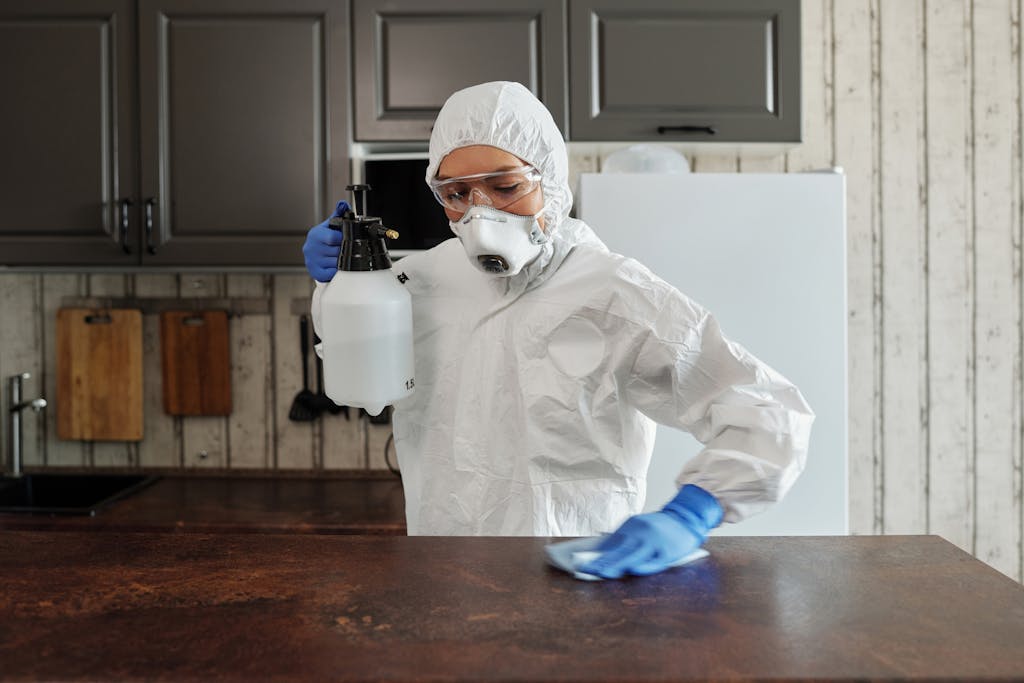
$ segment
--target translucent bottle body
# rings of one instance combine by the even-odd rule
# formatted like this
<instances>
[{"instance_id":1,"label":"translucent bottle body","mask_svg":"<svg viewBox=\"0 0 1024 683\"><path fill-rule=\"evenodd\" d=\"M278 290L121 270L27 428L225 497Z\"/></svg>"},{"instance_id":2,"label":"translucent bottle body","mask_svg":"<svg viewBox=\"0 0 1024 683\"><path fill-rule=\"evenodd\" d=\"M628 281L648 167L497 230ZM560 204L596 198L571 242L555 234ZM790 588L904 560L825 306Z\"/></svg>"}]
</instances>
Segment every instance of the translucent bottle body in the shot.
<instances>
[{"instance_id":1,"label":"translucent bottle body","mask_svg":"<svg viewBox=\"0 0 1024 683\"><path fill-rule=\"evenodd\" d=\"M411 297L390 269L369 271L338 271L322 294L321 307L325 393L337 404L364 408L370 415L378 415L384 407L410 395L414 389Z\"/></svg>"}]
</instances>

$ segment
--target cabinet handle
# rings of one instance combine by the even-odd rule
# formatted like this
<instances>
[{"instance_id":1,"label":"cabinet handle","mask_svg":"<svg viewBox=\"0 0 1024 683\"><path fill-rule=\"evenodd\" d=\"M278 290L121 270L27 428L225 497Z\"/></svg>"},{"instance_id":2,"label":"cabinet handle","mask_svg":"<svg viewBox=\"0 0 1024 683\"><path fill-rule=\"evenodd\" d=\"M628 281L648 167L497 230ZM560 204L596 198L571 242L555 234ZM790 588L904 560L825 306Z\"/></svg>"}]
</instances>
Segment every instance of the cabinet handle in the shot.
<instances>
[{"instance_id":1,"label":"cabinet handle","mask_svg":"<svg viewBox=\"0 0 1024 683\"><path fill-rule=\"evenodd\" d=\"M132 251L129 240L129 208L134 204L131 200L126 198L121 200L120 205L120 239L123 252L131 255Z\"/></svg>"},{"instance_id":2,"label":"cabinet handle","mask_svg":"<svg viewBox=\"0 0 1024 683\"><path fill-rule=\"evenodd\" d=\"M669 132L678 132L689 133L702 132L711 135L715 135L718 131L712 126L679 125L681 126L658 126L657 132L662 135Z\"/></svg>"},{"instance_id":3,"label":"cabinet handle","mask_svg":"<svg viewBox=\"0 0 1024 683\"><path fill-rule=\"evenodd\" d=\"M154 197L150 197L145 200L145 235L148 254L157 254L157 249L152 240L153 226L153 207L158 203Z\"/></svg>"}]
</instances>

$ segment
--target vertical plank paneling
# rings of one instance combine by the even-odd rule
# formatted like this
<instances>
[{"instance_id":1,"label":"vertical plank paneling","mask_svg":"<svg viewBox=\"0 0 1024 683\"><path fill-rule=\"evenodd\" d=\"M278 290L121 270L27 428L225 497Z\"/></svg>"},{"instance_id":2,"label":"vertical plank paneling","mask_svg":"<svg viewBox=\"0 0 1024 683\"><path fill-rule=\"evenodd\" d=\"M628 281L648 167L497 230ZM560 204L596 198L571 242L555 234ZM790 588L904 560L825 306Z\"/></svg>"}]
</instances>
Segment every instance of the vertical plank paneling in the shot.
<instances>
[{"instance_id":1,"label":"vertical plank paneling","mask_svg":"<svg viewBox=\"0 0 1024 683\"><path fill-rule=\"evenodd\" d=\"M319 444L318 429L314 423L289 421L288 415L294 397L302 389L302 376L299 334L299 317L291 314L291 299L296 298L311 298L313 286L308 274L296 275L278 275L274 277L273 292L273 331L275 386L275 439L276 467L282 469L311 469L315 466ZM303 310L309 310L308 304Z\"/></svg>"},{"instance_id":2,"label":"vertical plank paneling","mask_svg":"<svg viewBox=\"0 0 1024 683\"><path fill-rule=\"evenodd\" d=\"M740 156L738 160L738 171L745 173L777 173L785 171L785 158L781 155L773 155L771 156Z\"/></svg>"},{"instance_id":3,"label":"vertical plank paneling","mask_svg":"<svg viewBox=\"0 0 1024 683\"><path fill-rule=\"evenodd\" d=\"M600 158L595 149L582 149L572 143L567 143L569 158L569 185L574 195L574 206L578 209L571 215L578 216L579 184L579 176L583 173L595 173L599 171Z\"/></svg>"},{"instance_id":4,"label":"vertical plank paneling","mask_svg":"<svg viewBox=\"0 0 1024 683\"><path fill-rule=\"evenodd\" d=\"M880 226L882 237L882 427L884 532L889 533L924 533L927 526L927 437L921 417L926 402L925 273L925 216L922 204L923 166L923 16L920 2L880 2L880 107L879 111L881 168L880 179Z\"/></svg>"},{"instance_id":5,"label":"vertical plank paneling","mask_svg":"<svg viewBox=\"0 0 1024 683\"><path fill-rule=\"evenodd\" d=\"M831 2L827 0L804 0L801 7L802 37L801 87L802 93L802 143L787 153L783 164L789 173L827 168L833 166L832 133L832 103L833 93L831 11Z\"/></svg>"},{"instance_id":6,"label":"vertical plank paneling","mask_svg":"<svg viewBox=\"0 0 1024 683\"><path fill-rule=\"evenodd\" d=\"M91 450L91 461L92 466L113 467L124 467L133 465L133 455L137 453L137 445L124 442L92 442L90 446ZM128 282L132 276L121 273L96 273L88 275L88 295L95 297L123 297L129 294Z\"/></svg>"},{"instance_id":7,"label":"vertical plank paneling","mask_svg":"<svg viewBox=\"0 0 1024 683\"><path fill-rule=\"evenodd\" d=\"M973 287L970 270L972 245L970 114L970 4L961 0L930 1L926 6L926 115L927 137L929 394L928 405L929 455L929 531L941 535L969 552L972 538L973 444L972 400L974 395L971 306Z\"/></svg>"},{"instance_id":8,"label":"vertical plank paneling","mask_svg":"<svg viewBox=\"0 0 1024 683\"><path fill-rule=\"evenodd\" d=\"M973 114L974 300L974 321L976 389L974 444L975 469L974 506L974 554L1011 577L1019 575L1020 501L1015 496L1018 481L1020 414L1008 408L1019 404L1019 334L1021 306L1019 272L1015 256L1018 214L1013 203L1013 157L1017 150L1008 143L1014 139L1016 70L1011 45L1011 0L975 0L973 7Z\"/></svg>"},{"instance_id":9,"label":"vertical plank paneling","mask_svg":"<svg viewBox=\"0 0 1024 683\"><path fill-rule=\"evenodd\" d=\"M40 314L43 307L43 277L40 273L34 277L35 292L33 298L33 310L31 314L33 325L33 334L35 339L36 373L31 384L29 398L45 397L48 374L48 366L46 358L46 327L45 318ZM46 410L33 415L34 438L30 443L28 452L24 455L25 463L34 466L42 466L46 464L48 433L48 414L54 412L52 401Z\"/></svg>"},{"instance_id":10,"label":"vertical plank paneling","mask_svg":"<svg viewBox=\"0 0 1024 683\"><path fill-rule=\"evenodd\" d=\"M710 153L701 153L694 156L691 161L691 170L694 172L728 172L730 173L739 171L739 156L735 154L718 154Z\"/></svg>"},{"instance_id":11,"label":"vertical plank paneling","mask_svg":"<svg viewBox=\"0 0 1024 683\"><path fill-rule=\"evenodd\" d=\"M46 411L46 465L51 466L82 466L88 463L87 445L80 441L59 439L57 433L56 356L56 316L65 296L84 296L87 287L86 276L79 274L59 274L55 273L42 275L42 304L40 314L43 318L42 324L43 334L43 362L45 369L45 396L50 403Z\"/></svg>"},{"instance_id":12,"label":"vertical plank paneling","mask_svg":"<svg viewBox=\"0 0 1024 683\"><path fill-rule=\"evenodd\" d=\"M272 439L271 427L273 387L272 356L270 327L271 315L240 315L230 318L230 338L232 358L232 413L228 421L230 451L228 455L228 465L233 468L267 468L271 465ZM227 295L232 297L270 298L270 275L229 275L227 281Z\"/></svg>"},{"instance_id":13,"label":"vertical plank paneling","mask_svg":"<svg viewBox=\"0 0 1024 683\"><path fill-rule=\"evenodd\" d=\"M182 425L182 453L185 467L210 468L221 468L226 467L228 457L227 428L227 418L220 416L188 416L180 418ZM201 309L202 299L222 296L224 292L224 275L212 274L182 274L179 281L179 297L186 299L186 308L191 305Z\"/></svg>"},{"instance_id":14,"label":"vertical plank paneling","mask_svg":"<svg viewBox=\"0 0 1024 683\"><path fill-rule=\"evenodd\" d=\"M139 464L143 467L175 467L180 465L181 449L181 430L174 417L166 414L163 407L160 315L151 313L143 316L143 363L144 439L139 445ZM135 296L146 298L173 297L178 293L178 277L172 274L153 273L135 275Z\"/></svg>"},{"instance_id":15,"label":"vertical plank paneling","mask_svg":"<svg viewBox=\"0 0 1024 683\"><path fill-rule=\"evenodd\" d=\"M873 58L872 3L867 0L842 0L833 6L834 117L835 162L847 172L847 212L849 343L849 453L854 454L849 463L849 486L851 505L851 529L859 533L879 532L882 525L881 487L882 457L880 440L878 342L878 284L876 274L877 217L875 213L875 179L876 121L873 88Z\"/></svg>"},{"instance_id":16,"label":"vertical plank paneling","mask_svg":"<svg viewBox=\"0 0 1024 683\"><path fill-rule=\"evenodd\" d=\"M1013 108L1014 112L1014 134L1011 143L1013 150L1012 174L1014 179L1012 195L1014 230L1014 254L1015 292L1024 307L1024 129L1024 55L1022 51L1022 15L1024 8L1023 0L1014 0L1011 4L1011 52L1015 71L1014 76ZM1015 447L1015 482L1014 499L1019 515L1015 523L1018 529L1017 554L1018 571L1015 578L1024 584L1024 424L1018 432ZM1024 310L1021 310L1022 318L1018 320L1018 342L1015 367L1012 372L1017 382L1011 411L1020 418L1024 415Z\"/></svg>"},{"instance_id":17,"label":"vertical plank paneling","mask_svg":"<svg viewBox=\"0 0 1024 683\"><path fill-rule=\"evenodd\" d=\"M349 408L349 419L345 419L344 415L333 415L326 413L320 418L322 439L322 468L331 470L346 469L364 469L366 465L365 460L367 432L361 422L358 408ZM371 466L372 468L383 469L384 465L382 461Z\"/></svg>"},{"instance_id":18,"label":"vertical plank paneling","mask_svg":"<svg viewBox=\"0 0 1024 683\"><path fill-rule=\"evenodd\" d=\"M392 428L390 424L377 425L370 423L368 417L364 416L366 427L367 438L366 467L373 469L386 469L385 454L385 447L392 432ZM392 449L392 465L396 464ZM389 448L393 448L393 443Z\"/></svg>"},{"instance_id":19,"label":"vertical plank paneling","mask_svg":"<svg viewBox=\"0 0 1024 683\"><path fill-rule=\"evenodd\" d=\"M24 382L25 398L35 398L43 393L42 341L39 337L38 317L41 306L41 295L40 276L27 274L2 274L0 278L0 319L5 322L0 327L0 377L2 381L3 398L0 402L5 417L8 409L8 381L11 376L22 373L28 373L32 376ZM40 414L31 410L22 411L23 456L25 465L42 465L43 457L41 435L45 433L46 412L50 412L52 408ZM4 470L9 462L7 425L4 419L2 447L4 457L0 459L0 470Z\"/></svg>"}]
</instances>

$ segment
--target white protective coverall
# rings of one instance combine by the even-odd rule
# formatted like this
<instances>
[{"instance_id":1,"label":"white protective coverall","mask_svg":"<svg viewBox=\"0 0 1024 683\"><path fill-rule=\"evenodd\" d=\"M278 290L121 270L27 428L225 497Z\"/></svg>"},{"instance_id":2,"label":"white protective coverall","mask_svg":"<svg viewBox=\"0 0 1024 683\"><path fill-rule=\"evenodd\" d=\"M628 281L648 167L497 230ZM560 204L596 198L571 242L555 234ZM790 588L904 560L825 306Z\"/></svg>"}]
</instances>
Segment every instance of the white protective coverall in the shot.
<instances>
[{"instance_id":1,"label":"white protective coverall","mask_svg":"<svg viewBox=\"0 0 1024 683\"><path fill-rule=\"evenodd\" d=\"M684 465L676 483L699 485L719 499L727 522L737 522L783 497L804 467L813 414L795 386L723 335L713 316L634 260L610 252L585 223L568 217L572 201L565 144L548 111L523 85L498 81L455 92L439 113L430 139L428 180L448 153L466 145L492 145L518 157L541 171L548 241L536 259L514 277L492 277L474 268L457 238L395 262L395 273L405 273L413 304L416 392L395 406L393 421L396 451L402 473L409 535L495 535L588 536L611 531L642 509L657 422L691 432L706 447ZM319 329L319 295L324 285L318 282L312 305L314 322Z\"/></svg>"}]
</instances>

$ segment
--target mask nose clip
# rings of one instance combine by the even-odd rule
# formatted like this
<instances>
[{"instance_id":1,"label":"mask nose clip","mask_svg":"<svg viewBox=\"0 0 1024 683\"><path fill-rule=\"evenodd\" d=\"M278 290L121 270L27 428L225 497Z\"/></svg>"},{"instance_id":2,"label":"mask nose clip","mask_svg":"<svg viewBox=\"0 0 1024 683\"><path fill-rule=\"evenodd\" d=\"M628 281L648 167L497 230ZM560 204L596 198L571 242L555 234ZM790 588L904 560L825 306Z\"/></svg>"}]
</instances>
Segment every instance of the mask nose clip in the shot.
<instances>
[{"instance_id":1,"label":"mask nose clip","mask_svg":"<svg viewBox=\"0 0 1024 683\"><path fill-rule=\"evenodd\" d=\"M478 211L474 212L472 208L483 208L476 205L473 206L467 212L461 222L463 224L468 224L475 219L484 219L499 223L506 223L507 219L502 216L496 216Z\"/></svg>"}]
</instances>

